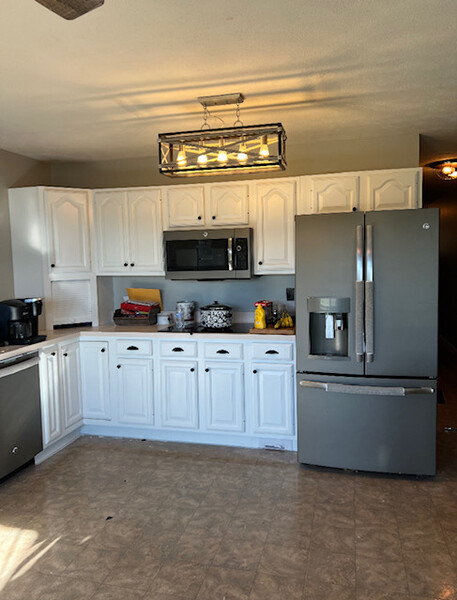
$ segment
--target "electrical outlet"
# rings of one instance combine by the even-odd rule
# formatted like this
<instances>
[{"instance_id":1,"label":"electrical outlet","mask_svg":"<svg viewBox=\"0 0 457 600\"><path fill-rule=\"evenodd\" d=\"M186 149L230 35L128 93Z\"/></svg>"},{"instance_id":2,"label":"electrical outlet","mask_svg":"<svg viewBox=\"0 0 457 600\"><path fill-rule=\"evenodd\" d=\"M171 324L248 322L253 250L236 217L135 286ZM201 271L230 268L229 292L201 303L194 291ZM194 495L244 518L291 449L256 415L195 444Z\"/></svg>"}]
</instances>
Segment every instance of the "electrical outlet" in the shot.
<instances>
[{"instance_id":1,"label":"electrical outlet","mask_svg":"<svg viewBox=\"0 0 457 600\"><path fill-rule=\"evenodd\" d=\"M286 288L286 300L289 301L294 301L295 297L295 289L293 288Z\"/></svg>"}]
</instances>

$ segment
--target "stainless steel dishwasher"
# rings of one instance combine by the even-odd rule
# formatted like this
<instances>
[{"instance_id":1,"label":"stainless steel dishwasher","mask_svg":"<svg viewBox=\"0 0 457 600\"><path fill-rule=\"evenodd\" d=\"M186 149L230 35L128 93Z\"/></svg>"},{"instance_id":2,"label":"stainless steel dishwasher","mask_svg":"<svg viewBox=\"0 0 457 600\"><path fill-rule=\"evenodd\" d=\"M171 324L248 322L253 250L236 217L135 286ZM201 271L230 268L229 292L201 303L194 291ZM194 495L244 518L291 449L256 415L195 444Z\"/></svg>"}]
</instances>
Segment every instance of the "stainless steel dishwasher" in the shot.
<instances>
[{"instance_id":1,"label":"stainless steel dishwasher","mask_svg":"<svg viewBox=\"0 0 457 600\"><path fill-rule=\"evenodd\" d=\"M42 450L42 435L39 380L38 359L38 352L32 352L8 359L0 360L0 479L27 463Z\"/></svg>"}]
</instances>

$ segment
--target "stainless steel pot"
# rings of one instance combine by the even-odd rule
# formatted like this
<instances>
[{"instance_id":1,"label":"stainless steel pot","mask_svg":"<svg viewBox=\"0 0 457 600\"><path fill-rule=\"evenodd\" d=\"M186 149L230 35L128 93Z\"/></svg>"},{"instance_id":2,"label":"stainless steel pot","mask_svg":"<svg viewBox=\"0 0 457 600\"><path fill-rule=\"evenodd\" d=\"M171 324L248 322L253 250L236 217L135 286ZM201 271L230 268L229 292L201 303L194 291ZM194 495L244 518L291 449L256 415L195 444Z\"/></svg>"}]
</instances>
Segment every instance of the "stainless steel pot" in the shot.
<instances>
[{"instance_id":1,"label":"stainless steel pot","mask_svg":"<svg viewBox=\"0 0 457 600\"><path fill-rule=\"evenodd\" d=\"M232 308L226 305L222 305L215 301L214 304L206 306L200 308L200 325L205 328L216 329L230 328L232 325Z\"/></svg>"}]
</instances>

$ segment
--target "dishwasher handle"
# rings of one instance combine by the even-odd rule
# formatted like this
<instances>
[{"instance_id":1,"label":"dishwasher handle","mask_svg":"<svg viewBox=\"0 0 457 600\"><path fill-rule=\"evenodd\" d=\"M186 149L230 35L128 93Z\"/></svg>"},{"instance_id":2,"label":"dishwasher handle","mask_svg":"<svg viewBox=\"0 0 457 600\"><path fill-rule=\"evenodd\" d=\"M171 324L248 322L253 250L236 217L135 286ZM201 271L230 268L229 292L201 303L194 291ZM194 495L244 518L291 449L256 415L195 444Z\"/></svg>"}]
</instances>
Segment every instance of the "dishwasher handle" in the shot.
<instances>
[{"instance_id":1,"label":"dishwasher handle","mask_svg":"<svg viewBox=\"0 0 457 600\"><path fill-rule=\"evenodd\" d=\"M39 364L39 360L37 356L29 359L9 362L10 361L5 361L2 363L0 363L0 379L23 371L34 366Z\"/></svg>"},{"instance_id":2,"label":"dishwasher handle","mask_svg":"<svg viewBox=\"0 0 457 600\"><path fill-rule=\"evenodd\" d=\"M319 389L331 393L342 393L364 395L397 396L403 396L415 394L433 394L436 388L430 387L421 387L385 386L358 385L321 382L303 380L299 382L300 386L307 388Z\"/></svg>"}]
</instances>

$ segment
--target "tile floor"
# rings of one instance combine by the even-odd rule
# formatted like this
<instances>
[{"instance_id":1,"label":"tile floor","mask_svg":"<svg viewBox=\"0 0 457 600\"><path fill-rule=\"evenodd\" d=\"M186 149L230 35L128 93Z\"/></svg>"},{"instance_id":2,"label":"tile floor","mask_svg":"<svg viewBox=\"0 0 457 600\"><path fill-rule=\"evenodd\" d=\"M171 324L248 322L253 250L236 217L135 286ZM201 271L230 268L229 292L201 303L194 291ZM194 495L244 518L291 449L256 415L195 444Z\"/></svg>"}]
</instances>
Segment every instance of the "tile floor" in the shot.
<instances>
[{"instance_id":1,"label":"tile floor","mask_svg":"<svg viewBox=\"0 0 457 600\"><path fill-rule=\"evenodd\" d=\"M28 468L0 485L0 599L5 600L193 600L377 600L457 600L457 433L443 433L444 425L457 426L457 379L452 362L443 362L442 386L447 404L439 405L438 476L434 479L388 477L308 468L297 465L296 454L207 446L84 437L42 465Z\"/></svg>"}]
</instances>

